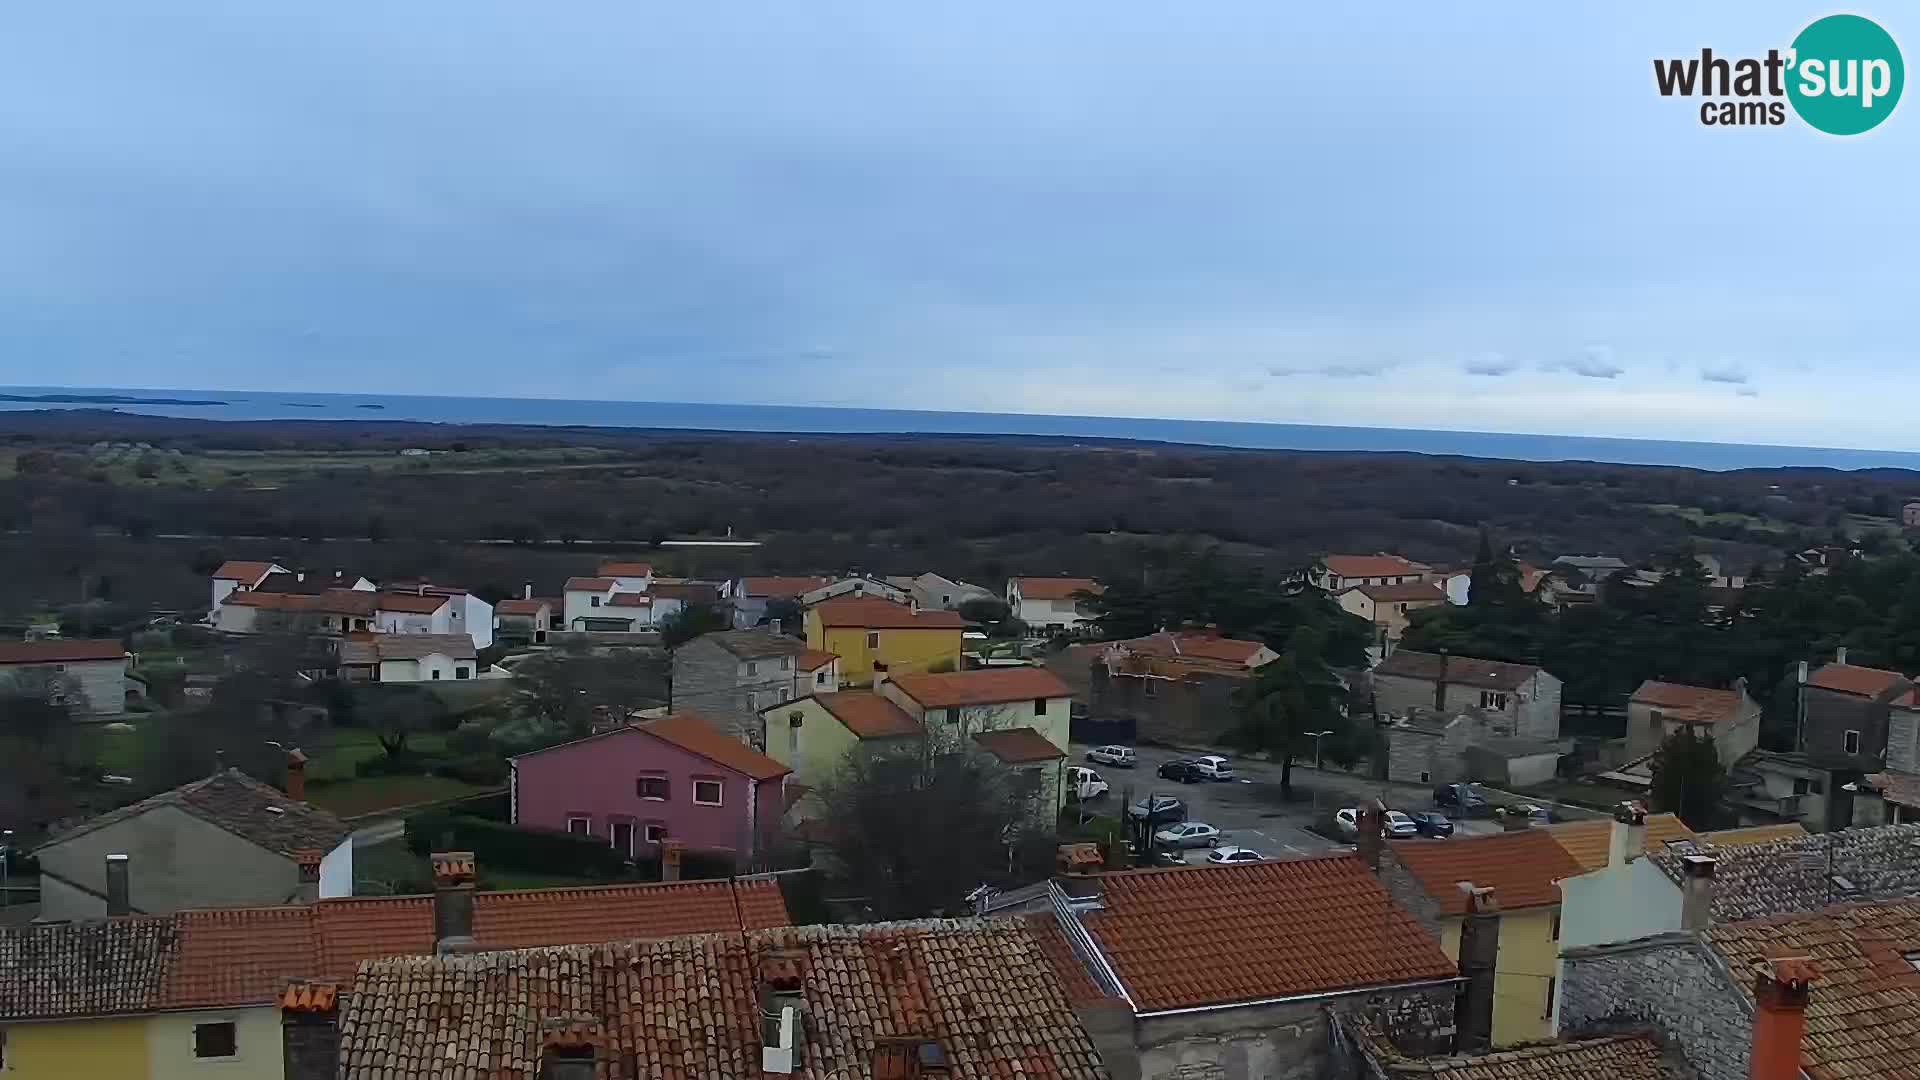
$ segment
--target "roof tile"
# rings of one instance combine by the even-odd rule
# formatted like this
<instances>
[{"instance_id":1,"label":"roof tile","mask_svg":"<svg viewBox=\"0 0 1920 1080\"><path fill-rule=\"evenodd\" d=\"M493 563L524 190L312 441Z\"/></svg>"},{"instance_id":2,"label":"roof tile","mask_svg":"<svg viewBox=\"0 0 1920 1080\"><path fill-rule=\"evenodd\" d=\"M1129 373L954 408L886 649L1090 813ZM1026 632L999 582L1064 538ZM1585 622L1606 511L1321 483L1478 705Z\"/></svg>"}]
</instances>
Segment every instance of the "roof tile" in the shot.
<instances>
[{"instance_id":1,"label":"roof tile","mask_svg":"<svg viewBox=\"0 0 1920 1080\"><path fill-rule=\"evenodd\" d=\"M1394 857L1416 878L1427 893L1437 902L1442 915L1457 916L1465 914L1466 898L1457 883L1468 880L1481 887L1492 887L1503 911L1558 904L1561 896L1555 881L1584 872L1581 864L1544 829L1526 829L1489 835L1456 837L1441 843L1430 840L1395 841L1390 844Z\"/></svg>"},{"instance_id":2,"label":"roof tile","mask_svg":"<svg viewBox=\"0 0 1920 1080\"><path fill-rule=\"evenodd\" d=\"M1020 577L1013 579L1017 584L1022 599L1064 600L1072 598L1076 593L1085 592L1097 594L1103 590L1097 579L1082 577Z\"/></svg>"},{"instance_id":3,"label":"roof tile","mask_svg":"<svg viewBox=\"0 0 1920 1080\"><path fill-rule=\"evenodd\" d=\"M1019 765L1064 758L1066 753L1032 727L1016 727L980 732L972 736L973 740L1002 763L1008 765Z\"/></svg>"},{"instance_id":4,"label":"roof tile","mask_svg":"<svg viewBox=\"0 0 1920 1080\"><path fill-rule=\"evenodd\" d=\"M46 842L43 849L137 816L162 806L175 807L255 843L266 850L290 857L305 849L331 850L348 837L350 830L333 814L307 803L294 801L282 792L251 778L234 767L98 816Z\"/></svg>"},{"instance_id":5,"label":"roof tile","mask_svg":"<svg viewBox=\"0 0 1920 1080\"><path fill-rule=\"evenodd\" d=\"M824 627L860 627L874 629L959 629L966 625L964 618L956 611L940 610L914 610L909 606L878 597L847 595L823 601L812 608Z\"/></svg>"},{"instance_id":6,"label":"roof tile","mask_svg":"<svg viewBox=\"0 0 1920 1080\"><path fill-rule=\"evenodd\" d=\"M1384 1067L1387 1080L1418 1077L1436 1080L1681 1080L1694 1074L1673 1054L1669 1054L1652 1035L1609 1035L1593 1038L1510 1046L1483 1055L1412 1058L1399 1054L1373 1030L1360 1029L1367 1055Z\"/></svg>"},{"instance_id":7,"label":"roof tile","mask_svg":"<svg viewBox=\"0 0 1920 1080\"><path fill-rule=\"evenodd\" d=\"M897 675L890 680L902 692L925 708L939 708L1003 704L1071 696L1071 690L1057 675L1044 667L1022 666L942 673Z\"/></svg>"},{"instance_id":8,"label":"roof tile","mask_svg":"<svg viewBox=\"0 0 1920 1080\"><path fill-rule=\"evenodd\" d=\"M124 660L128 651L120 639L83 639L70 640L0 641L0 664L40 664L116 660Z\"/></svg>"},{"instance_id":9,"label":"roof tile","mask_svg":"<svg viewBox=\"0 0 1920 1080\"><path fill-rule=\"evenodd\" d=\"M1516 690L1541 671L1537 666L1458 656L1445 657L1445 680L1450 683L1508 691ZM1435 682L1441 677L1443 656L1400 648L1372 670L1375 675L1397 676Z\"/></svg>"},{"instance_id":10,"label":"roof tile","mask_svg":"<svg viewBox=\"0 0 1920 1080\"><path fill-rule=\"evenodd\" d=\"M1743 706L1744 695L1740 691L1715 689L1646 679L1630 698L1630 703L1646 705L1660 709L1663 714L1674 719L1697 723L1717 723L1735 718Z\"/></svg>"},{"instance_id":11,"label":"roof tile","mask_svg":"<svg viewBox=\"0 0 1920 1080\"><path fill-rule=\"evenodd\" d=\"M226 560L214 572L212 577L217 580L243 581L250 585L259 581L274 570L275 563L262 561Z\"/></svg>"},{"instance_id":12,"label":"roof tile","mask_svg":"<svg viewBox=\"0 0 1920 1080\"><path fill-rule=\"evenodd\" d=\"M774 599L790 599L831 583L833 579L820 576L771 576L767 577L746 577L741 579L740 593L743 597Z\"/></svg>"},{"instance_id":13,"label":"roof tile","mask_svg":"<svg viewBox=\"0 0 1920 1080\"><path fill-rule=\"evenodd\" d=\"M1807 680L1807 686L1875 699L1909 680L1899 672L1847 664L1829 663L1815 670Z\"/></svg>"},{"instance_id":14,"label":"roof tile","mask_svg":"<svg viewBox=\"0 0 1920 1080\"><path fill-rule=\"evenodd\" d=\"M1920 896L1920 823L1855 829L1709 851L1717 860L1712 916L1717 923L1759 918L1791 911L1813 911L1835 902ZM1679 846L1650 856L1673 881L1681 880L1681 858L1692 850Z\"/></svg>"},{"instance_id":15,"label":"roof tile","mask_svg":"<svg viewBox=\"0 0 1920 1080\"><path fill-rule=\"evenodd\" d=\"M1420 568L1400 556L1382 553L1371 555L1327 555L1321 561L1321 565L1335 575L1342 578L1403 576L1420 573Z\"/></svg>"},{"instance_id":16,"label":"roof tile","mask_svg":"<svg viewBox=\"0 0 1920 1080\"><path fill-rule=\"evenodd\" d=\"M1613 822L1607 819L1590 819L1547 826L1542 830L1554 839L1579 866L1581 873L1604 868L1607 864L1610 851ZM1644 838L1641 854L1664 850L1669 842L1694 840L1697 836L1672 812L1646 815Z\"/></svg>"},{"instance_id":17,"label":"roof tile","mask_svg":"<svg viewBox=\"0 0 1920 1080\"><path fill-rule=\"evenodd\" d=\"M865 739L920 735L922 727L894 702L869 691L843 691L816 695L815 700L859 738Z\"/></svg>"},{"instance_id":18,"label":"roof tile","mask_svg":"<svg viewBox=\"0 0 1920 1080\"><path fill-rule=\"evenodd\" d=\"M1124 646L1135 655L1220 661L1245 666L1266 646L1262 642L1222 637L1211 633L1182 631L1158 633L1117 643Z\"/></svg>"}]
</instances>

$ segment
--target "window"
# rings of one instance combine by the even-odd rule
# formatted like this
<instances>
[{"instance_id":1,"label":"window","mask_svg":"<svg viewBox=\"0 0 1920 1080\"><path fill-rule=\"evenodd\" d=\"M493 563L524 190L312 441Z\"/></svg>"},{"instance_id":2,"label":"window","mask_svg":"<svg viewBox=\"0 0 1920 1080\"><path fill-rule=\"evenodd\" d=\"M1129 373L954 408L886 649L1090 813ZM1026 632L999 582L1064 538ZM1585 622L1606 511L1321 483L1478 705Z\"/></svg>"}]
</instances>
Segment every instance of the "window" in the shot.
<instances>
[{"instance_id":1,"label":"window","mask_svg":"<svg viewBox=\"0 0 1920 1080\"><path fill-rule=\"evenodd\" d=\"M599 596L592 596L590 599L590 606L597 607L601 606L602 598Z\"/></svg>"},{"instance_id":2,"label":"window","mask_svg":"<svg viewBox=\"0 0 1920 1080\"><path fill-rule=\"evenodd\" d=\"M653 844L658 844L668 839L668 830L666 824L650 823L644 826L644 838L646 843Z\"/></svg>"},{"instance_id":3,"label":"window","mask_svg":"<svg viewBox=\"0 0 1920 1080\"><path fill-rule=\"evenodd\" d=\"M958 722L960 715L960 710L957 708L949 708L944 711L943 719L946 723L951 724Z\"/></svg>"},{"instance_id":4,"label":"window","mask_svg":"<svg viewBox=\"0 0 1920 1080\"><path fill-rule=\"evenodd\" d=\"M1425 784L1431 782L1431 773L1423 771L1420 775L1420 783Z\"/></svg>"},{"instance_id":5,"label":"window","mask_svg":"<svg viewBox=\"0 0 1920 1080\"><path fill-rule=\"evenodd\" d=\"M1547 980L1543 1017L1550 1018L1553 1014L1553 1010L1556 994L1557 980L1550 976Z\"/></svg>"},{"instance_id":6,"label":"window","mask_svg":"<svg viewBox=\"0 0 1920 1080\"><path fill-rule=\"evenodd\" d=\"M566 820L566 831L572 835L581 836L590 835L590 819L585 816L569 816Z\"/></svg>"},{"instance_id":7,"label":"window","mask_svg":"<svg viewBox=\"0 0 1920 1080\"><path fill-rule=\"evenodd\" d=\"M757 662L749 660L745 665L746 671L746 676L750 678L757 676Z\"/></svg>"},{"instance_id":8,"label":"window","mask_svg":"<svg viewBox=\"0 0 1920 1080\"><path fill-rule=\"evenodd\" d=\"M441 679L442 672L437 669L431 670L431 679L436 681Z\"/></svg>"},{"instance_id":9,"label":"window","mask_svg":"<svg viewBox=\"0 0 1920 1080\"><path fill-rule=\"evenodd\" d=\"M693 801L699 805L720 806L723 801L723 786L720 780L702 780L696 779L693 783Z\"/></svg>"},{"instance_id":10,"label":"window","mask_svg":"<svg viewBox=\"0 0 1920 1080\"><path fill-rule=\"evenodd\" d=\"M759 696L758 692L750 691L745 694L747 711L757 711L759 707Z\"/></svg>"},{"instance_id":11,"label":"window","mask_svg":"<svg viewBox=\"0 0 1920 1080\"><path fill-rule=\"evenodd\" d=\"M816 674L814 683L818 686L823 686L827 685L828 673L824 669Z\"/></svg>"},{"instance_id":12,"label":"window","mask_svg":"<svg viewBox=\"0 0 1920 1080\"><path fill-rule=\"evenodd\" d=\"M1811 781L1806 778L1795 778L1793 784L1793 792L1796 796L1809 794L1811 791Z\"/></svg>"},{"instance_id":13,"label":"window","mask_svg":"<svg viewBox=\"0 0 1920 1080\"><path fill-rule=\"evenodd\" d=\"M784 671L791 671L792 661L791 657L781 657L779 663L779 670Z\"/></svg>"},{"instance_id":14,"label":"window","mask_svg":"<svg viewBox=\"0 0 1920 1080\"><path fill-rule=\"evenodd\" d=\"M670 785L667 777L663 775L647 775L639 777L636 781L636 795L642 799L664 801L670 798Z\"/></svg>"},{"instance_id":15,"label":"window","mask_svg":"<svg viewBox=\"0 0 1920 1080\"><path fill-rule=\"evenodd\" d=\"M781 687L776 692L778 702L783 703L790 699L790 693L789 688Z\"/></svg>"},{"instance_id":16,"label":"window","mask_svg":"<svg viewBox=\"0 0 1920 1080\"><path fill-rule=\"evenodd\" d=\"M633 853L633 847L634 825L630 822L616 822L611 825L610 845L622 854L631 857Z\"/></svg>"},{"instance_id":17,"label":"window","mask_svg":"<svg viewBox=\"0 0 1920 1080\"><path fill-rule=\"evenodd\" d=\"M1480 696L1480 707L1484 709L1504 710L1507 705L1508 698L1506 693L1488 691L1481 691Z\"/></svg>"},{"instance_id":18,"label":"window","mask_svg":"<svg viewBox=\"0 0 1920 1080\"><path fill-rule=\"evenodd\" d=\"M792 716L788 730L788 761L797 761L799 754L801 716L797 713Z\"/></svg>"},{"instance_id":19,"label":"window","mask_svg":"<svg viewBox=\"0 0 1920 1080\"><path fill-rule=\"evenodd\" d=\"M1561 934L1561 914L1557 909L1551 913L1550 930L1550 940L1559 941ZM1551 992L1549 995L1549 1001L1551 1001Z\"/></svg>"},{"instance_id":20,"label":"window","mask_svg":"<svg viewBox=\"0 0 1920 1080\"><path fill-rule=\"evenodd\" d=\"M866 637L866 644L868 649L877 649L879 645L879 639L880 635L876 632L869 632Z\"/></svg>"},{"instance_id":21,"label":"window","mask_svg":"<svg viewBox=\"0 0 1920 1080\"><path fill-rule=\"evenodd\" d=\"M1846 730L1843 736L1843 744L1844 752L1848 754L1858 754L1860 750L1860 732L1856 730Z\"/></svg>"},{"instance_id":22,"label":"window","mask_svg":"<svg viewBox=\"0 0 1920 1080\"><path fill-rule=\"evenodd\" d=\"M195 1024L193 1031L194 1041L194 1054L196 1058L229 1058L237 1055L237 1035L235 1023L230 1021Z\"/></svg>"},{"instance_id":23,"label":"window","mask_svg":"<svg viewBox=\"0 0 1920 1080\"><path fill-rule=\"evenodd\" d=\"M1033 700L1033 714L1036 716L1044 716L1046 713L1047 699L1043 698L1037 698Z\"/></svg>"},{"instance_id":24,"label":"window","mask_svg":"<svg viewBox=\"0 0 1920 1080\"><path fill-rule=\"evenodd\" d=\"M470 678L471 670L466 667L462 666L455 669L455 674L456 680L462 680Z\"/></svg>"}]
</instances>

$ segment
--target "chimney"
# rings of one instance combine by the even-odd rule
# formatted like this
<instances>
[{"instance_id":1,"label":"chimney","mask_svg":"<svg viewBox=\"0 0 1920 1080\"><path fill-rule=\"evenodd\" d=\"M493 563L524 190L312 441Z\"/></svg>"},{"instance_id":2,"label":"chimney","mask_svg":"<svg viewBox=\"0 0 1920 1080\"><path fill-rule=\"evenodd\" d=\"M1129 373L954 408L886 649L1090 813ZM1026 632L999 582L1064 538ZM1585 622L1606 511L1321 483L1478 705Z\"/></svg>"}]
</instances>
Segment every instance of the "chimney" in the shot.
<instances>
[{"instance_id":1,"label":"chimney","mask_svg":"<svg viewBox=\"0 0 1920 1080\"><path fill-rule=\"evenodd\" d=\"M530 581L523 584L523 599L533 599L533 586Z\"/></svg>"},{"instance_id":2,"label":"chimney","mask_svg":"<svg viewBox=\"0 0 1920 1080\"><path fill-rule=\"evenodd\" d=\"M1714 879L1718 861L1710 855L1690 854L1682 857L1683 882L1682 929L1692 931L1706 930L1711 924Z\"/></svg>"},{"instance_id":3,"label":"chimney","mask_svg":"<svg viewBox=\"0 0 1920 1080\"><path fill-rule=\"evenodd\" d=\"M320 849L303 849L294 853L298 871L298 884L295 899L297 903L312 903L318 900L321 865L325 854Z\"/></svg>"},{"instance_id":4,"label":"chimney","mask_svg":"<svg viewBox=\"0 0 1920 1080\"><path fill-rule=\"evenodd\" d=\"M285 785L286 793L291 800L298 802L305 802L305 781L304 772L307 760L303 752L296 747L288 750L286 756L286 780Z\"/></svg>"},{"instance_id":5,"label":"chimney","mask_svg":"<svg viewBox=\"0 0 1920 1080\"><path fill-rule=\"evenodd\" d=\"M1846 665L1848 662L1848 650L1846 646L1841 646L1836 649L1834 662L1839 665Z\"/></svg>"},{"instance_id":6,"label":"chimney","mask_svg":"<svg viewBox=\"0 0 1920 1080\"><path fill-rule=\"evenodd\" d=\"M591 1018L573 1018L556 1016L546 1018L542 1024L542 1053L539 1075L540 1080L592 1080L596 1077L597 1049L603 1040L601 1025Z\"/></svg>"},{"instance_id":7,"label":"chimney","mask_svg":"<svg viewBox=\"0 0 1920 1080\"><path fill-rule=\"evenodd\" d=\"M802 976L802 953L775 952L765 956L760 962L758 996L761 1028L762 1072L767 1075L791 1075L801 1068L801 1052L805 1042L805 1018Z\"/></svg>"},{"instance_id":8,"label":"chimney","mask_svg":"<svg viewBox=\"0 0 1920 1080\"><path fill-rule=\"evenodd\" d=\"M1798 662L1797 669L1797 680L1798 684L1803 686L1808 682L1809 672L1809 665L1807 661L1803 660Z\"/></svg>"},{"instance_id":9,"label":"chimney","mask_svg":"<svg viewBox=\"0 0 1920 1080\"><path fill-rule=\"evenodd\" d=\"M212 775L217 776L224 772L226 769L224 750L216 748L214 752L214 764Z\"/></svg>"},{"instance_id":10,"label":"chimney","mask_svg":"<svg viewBox=\"0 0 1920 1080\"><path fill-rule=\"evenodd\" d=\"M474 853L463 851L433 852L431 859L435 890L434 903L435 955L480 951L474 935L474 896L476 871Z\"/></svg>"},{"instance_id":11,"label":"chimney","mask_svg":"<svg viewBox=\"0 0 1920 1080\"><path fill-rule=\"evenodd\" d=\"M303 583L305 576L304 570L295 571L296 583Z\"/></svg>"},{"instance_id":12,"label":"chimney","mask_svg":"<svg viewBox=\"0 0 1920 1080\"><path fill-rule=\"evenodd\" d=\"M1811 985L1820 975L1819 965L1809 957L1776 955L1757 963L1754 988L1756 1007L1754 1011L1749 1080L1796 1080L1800 1077L1801 1049Z\"/></svg>"},{"instance_id":13,"label":"chimney","mask_svg":"<svg viewBox=\"0 0 1920 1080\"><path fill-rule=\"evenodd\" d=\"M1448 652L1442 648L1439 652L1439 670L1435 681L1434 700L1434 709L1445 711L1445 695L1449 661Z\"/></svg>"},{"instance_id":14,"label":"chimney","mask_svg":"<svg viewBox=\"0 0 1920 1080\"><path fill-rule=\"evenodd\" d=\"M1367 800L1359 807L1357 817L1357 843L1358 853L1370 870L1377 872L1380 867L1383 843L1384 819L1384 805L1377 799Z\"/></svg>"},{"instance_id":15,"label":"chimney","mask_svg":"<svg viewBox=\"0 0 1920 1080\"><path fill-rule=\"evenodd\" d=\"M299 980L288 983L279 1000L283 1025L283 1074L286 1080L334 1080L339 1071L338 984Z\"/></svg>"},{"instance_id":16,"label":"chimney","mask_svg":"<svg viewBox=\"0 0 1920 1080\"><path fill-rule=\"evenodd\" d=\"M1609 839L1608 868L1616 868L1638 859L1645 851L1645 829L1646 809L1641 803L1628 801L1615 805Z\"/></svg>"},{"instance_id":17,"label":"chimney","mask_svg":"<svg viewBox=\"0 0 1920 1080\"><path fill-rule=\"evenodd\" d=\"M1467 980L1458 997L1456 1006L1457 1054L1474 1055L1490 1052L1500 923L1500 909L1493 889L1476 887L1470 881L1462 881L1457 886L1466 896L1467 909L1461 926L1458 952L1460 972Z\"/></svg>"},{"instance_id":18,"label":"chimney","mask_svg":"<svg viewBox=\"0 0 1920 1080\"><path fill-rule=\"evenodd\" d=\"M681 880L684 842L672 838L661 841L661 881L672 882Z\"/></svg>"},{"instance_id":19,"label":"chimney","mask_svg":"<svg viewBox=\"0 0 1920 1080\"><path fill-rule=\"evenodd\" d=\"M106 913L110 918L131 915L129 864L129 855L122 853L112 853L105 856L106 892Z\"/></svg>"}]
</instances>

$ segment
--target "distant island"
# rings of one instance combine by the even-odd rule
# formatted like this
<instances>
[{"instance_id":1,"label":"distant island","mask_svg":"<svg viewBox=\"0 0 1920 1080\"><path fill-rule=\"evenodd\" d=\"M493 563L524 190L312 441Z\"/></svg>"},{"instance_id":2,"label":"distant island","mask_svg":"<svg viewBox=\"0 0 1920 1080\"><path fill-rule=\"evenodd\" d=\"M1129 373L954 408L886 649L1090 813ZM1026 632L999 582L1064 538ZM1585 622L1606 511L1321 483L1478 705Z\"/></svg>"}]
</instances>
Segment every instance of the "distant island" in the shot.
<instances>
[{"instance_id":1,"label":"distant island","mask_svg":"<svg viewBox=\"0 0 1920 1080\"><path fill-rule=\"evenodd\" d=\"M385 404L371 403L360 403L353 406L356 408L370 410L381 410L386 408Z\"/></svg>"},{"instance_id":2,"label":"distant island","mask_svg":"<svg viewBox=\"0 0 1920 1080\"><path fill-rule=\"evenodd\" d=\"M223 400L162 398L158 397L138 397L104 394L59 393L35 395L24 395L0 393L0 401L30 403L196 406L226 406L231 403Z\"/></svg>"}]
</instances>

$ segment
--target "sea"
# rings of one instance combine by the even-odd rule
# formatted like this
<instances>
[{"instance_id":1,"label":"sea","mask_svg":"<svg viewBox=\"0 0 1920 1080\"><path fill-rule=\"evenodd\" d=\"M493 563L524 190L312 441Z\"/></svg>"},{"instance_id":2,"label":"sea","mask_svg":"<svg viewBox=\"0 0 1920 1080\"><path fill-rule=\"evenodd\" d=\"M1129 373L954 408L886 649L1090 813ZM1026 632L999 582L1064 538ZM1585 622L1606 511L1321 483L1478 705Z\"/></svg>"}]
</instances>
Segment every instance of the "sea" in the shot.
<instances>
[{"instance_id":1,"label":"sea","mask_svg":"<svg viewBox=\"0 0 1920 1080\"><path fill-rule=\"evenodd\" d=\"M1396 452L1529 461L1587 461L1714 470L1787 467L1920 469L1920 453L1874 450L1555 435L1202 420L713 403L195 390L0 386L0 410L89 409L211 420L375 420L441 423L611 427L725 432L1045 436L1069 439L1124 440L1245 449L1358 452Z\"/></svg>"}]
</instances>

